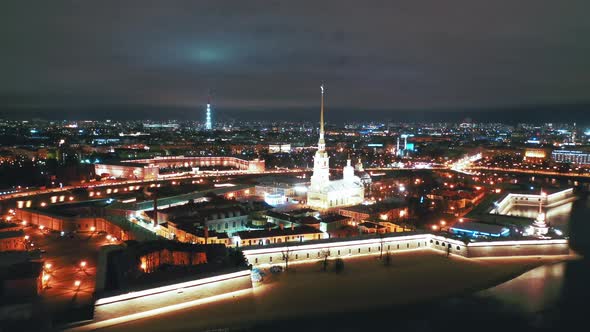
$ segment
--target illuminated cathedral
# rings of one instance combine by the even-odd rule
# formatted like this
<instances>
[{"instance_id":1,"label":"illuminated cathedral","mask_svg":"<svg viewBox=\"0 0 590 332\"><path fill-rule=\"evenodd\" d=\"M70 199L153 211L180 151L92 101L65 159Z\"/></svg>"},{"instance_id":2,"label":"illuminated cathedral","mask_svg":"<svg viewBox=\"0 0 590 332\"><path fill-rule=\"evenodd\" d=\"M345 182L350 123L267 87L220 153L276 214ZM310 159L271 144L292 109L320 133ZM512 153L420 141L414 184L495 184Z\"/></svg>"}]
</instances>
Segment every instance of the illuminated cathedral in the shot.
<instances>
[{"instance_id":1,"label":"illuminated cathedral","mask_svg":"<svg viewBox=\"0 0 590 332\"><path fill-rule=\"evenodd\" d=\"M313 173L307 195L307 204L309 207L321 210L325 210L345 206L356 205L362 203L364 199L364 187L360 178L354 174L354 168L349 157L347 164L343 169L343 178L338 180L330 180L329 176L329 157L325 149L324 128L324 86L321 87L320 135L319 133L318 149L314 157L314 164Z\"/></svg>"}]
</instances>

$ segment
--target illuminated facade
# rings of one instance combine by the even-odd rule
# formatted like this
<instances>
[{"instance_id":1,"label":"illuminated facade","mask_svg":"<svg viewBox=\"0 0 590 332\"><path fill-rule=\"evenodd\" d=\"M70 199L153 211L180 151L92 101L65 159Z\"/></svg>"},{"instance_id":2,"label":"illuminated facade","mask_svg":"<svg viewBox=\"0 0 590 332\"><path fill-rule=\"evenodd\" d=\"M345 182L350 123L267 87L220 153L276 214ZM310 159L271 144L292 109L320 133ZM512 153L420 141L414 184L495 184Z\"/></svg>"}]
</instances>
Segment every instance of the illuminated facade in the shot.
<instances>
[{"instance_id":1,"label":"illuminated facade","mask_svg":"<svg viewBox=\"0 0 590 332\"><path fill-rule=\"evenodd\" d=\"M540 162L546 159L547 158L547 154L545 150L543 149L534 149L530 148L532 149L527 149L525 150L524 161L529 162L535 163L536 162Z\"/></svg>"},{"instance_id":2,"label":"illuminated facade","mask_svg":"<svg viewBox=\"0 0 590 332\"><path fill-rule=\"evenodd\" d=\"M316 209L325 210L339 207L359 204L363 202L364 198L364 187L359 177L354 175L354 170L349 159L343 170L343 178L339 180L329 180L329 157L325 149L324 128L324 89L322 85L321 92L320 134L318 144L318 149L314 157L314 168L310 186L307 195L307 205Z\"/></svg>"},{"instance_id":3,"label":"illuminated facade","mask_svg":"<svg viewBox=\"0 0 590 332\"><path fill-rule=\"evenodd\" d=\"M590 153L586 153L581 151L565 150L556 150L552 152L552 159L557 162L570 163L577 164L590 165Z\"/></svg>"},{"instance_id":4,"label":"illuminated facade","mask_svg":"<svg viewBox=\"0 0 590 332\"><path fill-rule=\"evenodd\" d=\"M114 163L99 163L95 164L95 173L100 176L105 176L119 178L146 180L154 180L159 178L159 169L164 168L195 167L214 167L219 166L236 168L241 171L259 173L265 171L265 161L259 159L247 160L234 157L218 156L193 157L177 156L169 156L167 157L157 157L149 159L140 159L126 160Z\"/></svg>"}]
</instances>

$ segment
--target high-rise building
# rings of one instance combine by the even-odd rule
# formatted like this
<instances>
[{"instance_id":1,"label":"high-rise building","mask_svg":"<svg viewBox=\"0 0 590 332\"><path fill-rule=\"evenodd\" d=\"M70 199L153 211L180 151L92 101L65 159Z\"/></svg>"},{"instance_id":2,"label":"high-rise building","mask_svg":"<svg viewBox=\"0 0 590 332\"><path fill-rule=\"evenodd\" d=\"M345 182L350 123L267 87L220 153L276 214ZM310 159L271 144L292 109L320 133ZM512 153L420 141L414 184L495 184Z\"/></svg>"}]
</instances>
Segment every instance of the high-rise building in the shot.
<instances>
[{"instance_id":1,"label":"high-rise building","mask_svg":"<svg viewBox=\"0 0 590 332\"><path fill-rule=\"evenodd\" d=\"M212 130L212 126L211 107L211 101L209 96L206 111L206 116L205 129L208 130Z\"/></svg>"}]
</instances>

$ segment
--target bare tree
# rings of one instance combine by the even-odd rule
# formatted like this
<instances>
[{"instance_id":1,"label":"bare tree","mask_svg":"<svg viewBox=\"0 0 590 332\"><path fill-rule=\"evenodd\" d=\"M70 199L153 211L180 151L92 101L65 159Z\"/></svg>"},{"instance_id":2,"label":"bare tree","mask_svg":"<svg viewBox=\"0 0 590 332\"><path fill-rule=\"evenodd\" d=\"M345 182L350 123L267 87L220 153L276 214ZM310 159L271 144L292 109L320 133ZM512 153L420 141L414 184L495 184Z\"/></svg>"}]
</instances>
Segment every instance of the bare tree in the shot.
<instances>
[{"instance_id":1,"label":"bare tree","mask_svg":"<svg viewBox=\"0 0 590 332\"><path fill-rule=\"evenodd\" d=\"M384 243L384 234L380 233L378 233L380 240L380 259L384 258L383 257Z\"/></svg>"},{"instance_id":2,"label":"bare tree","mask_svg":"<svg viewBox=\"0 0 590 332\"><path fill-rule=\"evenodd\" d=\"M327 271L328 263L328 259L330 256L330 252L328 249L324 249L320 252L320 256L324 259L323 262L323 271Z\"/></svg>"},{"instance_id":3,"label":"bare tree","mask_svg":"<svg viewBox=\"0 0 590 332\"><path fill-rule=\"evenodd\" d=\"M391 265L391 261L392 257L391 253L388 249L385 254L384 257L383 262L385 266L389 266Z\"/></svg>"},{"instance_id":4,"label":"bare tree","mask_svg":"<svg viewBox=\"0 0 590 332\"><path fill-rule=\"evenodd\" d=\"M285 262L285 271L289 270L288 269L289 260L292 258L292 253L290 248L287 243L284 249L284 250L281 251L282 257L282 258Z\"/></svg>"}]
</instances>

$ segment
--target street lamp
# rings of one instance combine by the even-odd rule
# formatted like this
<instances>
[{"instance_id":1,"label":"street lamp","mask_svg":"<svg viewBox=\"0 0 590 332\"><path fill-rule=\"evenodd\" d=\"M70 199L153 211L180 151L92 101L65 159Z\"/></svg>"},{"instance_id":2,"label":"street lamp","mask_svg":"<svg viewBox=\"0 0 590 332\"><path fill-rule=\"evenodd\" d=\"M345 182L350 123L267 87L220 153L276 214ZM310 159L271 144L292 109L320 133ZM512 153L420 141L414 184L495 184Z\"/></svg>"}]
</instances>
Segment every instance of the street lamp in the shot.
<instances>
[{"instance_id":1,"label":"street lamp","mask_svg":"<svg viewBox=\"0 0 590 332\"><path fill-rule=\"evenodd\" d=\"M50 277L50 275L48 274L44 274L42 279L43 283L43 288L48 288L48 284Z\"/></svg>"},{"instance_id":2,"label":"street lamp","mask_svg":"<svg viewBox=\"0 0 590 332\"><path fill-rule=\"evenodd\" d=\"M85 261L81 261L80 264L81 269L84 270L87 264L87 262Z\"/></svg>"},{"instance_id":3,"label":"street lamp","mask_svg":"<svg viewBox=\"0 0 590 332\"><path fill-rule=\"evenodd\" d=\"M91 226L90 230L91 232L95 232L96 231L96 227L95 226Z\"/></svg>"},{"instance_id":4,"label":"street lamp","mask_svg":"<svg viewBox=\"0 0 590 332\"><path fill-rule=\"evenodd\" d=\"M48 262L49 263L45 263L44 268L46 271L50 270L52 266L52 264Z\"/></svg>"},{"instance_id":5,"label":"street lamp","mask_svg":"<svg viewBox=\"0 0 590 332\"><path fill-rule=\"evenodd\" d=\"M79 290L80 288L81 282L80 280L76 280L74 283L74 284L76 288L76 290Z\"/></svg>"}]
</instances>

